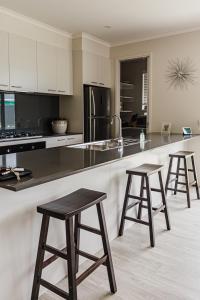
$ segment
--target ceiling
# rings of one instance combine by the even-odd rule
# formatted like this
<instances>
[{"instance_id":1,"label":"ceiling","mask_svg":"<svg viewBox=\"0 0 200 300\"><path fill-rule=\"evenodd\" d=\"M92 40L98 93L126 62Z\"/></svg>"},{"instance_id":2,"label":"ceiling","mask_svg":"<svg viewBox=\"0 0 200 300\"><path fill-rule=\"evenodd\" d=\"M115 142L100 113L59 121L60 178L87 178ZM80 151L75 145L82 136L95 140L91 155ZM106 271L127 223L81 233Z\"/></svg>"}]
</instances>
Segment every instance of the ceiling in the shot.
<instances>
[{"instance_id":1,"label":"ceiling","mask_svg":"<svg viewBox=\"0 0 200 300\"><path fill-rule=\"evenodd\" d=\"M169 34L193 30L200 27L200 1L198 0L133 0L0 0L0 5L35 19L41 21L58 28L74 34L84 32L94 35L112 44L116 44L136 40L142 40ZM105 26L111 26L111 28L105 28Z\"/></svg>"}]
</instances>

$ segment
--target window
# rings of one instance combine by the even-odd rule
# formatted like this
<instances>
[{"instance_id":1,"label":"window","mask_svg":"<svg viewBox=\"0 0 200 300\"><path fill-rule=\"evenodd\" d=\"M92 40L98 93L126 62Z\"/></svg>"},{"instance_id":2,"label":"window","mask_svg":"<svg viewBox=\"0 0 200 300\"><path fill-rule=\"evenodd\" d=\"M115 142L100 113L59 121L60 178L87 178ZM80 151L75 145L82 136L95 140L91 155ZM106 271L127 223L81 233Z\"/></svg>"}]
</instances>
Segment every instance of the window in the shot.
<instances>
[{"instance_id":1,"label":"window","mask_svg":"<svg viewBox=\"0 0 200 300\"><path fill-rule=\"evenodd\" d=\"M149 83L148 80L148 73L143 73L142 76L142 110L145 111L147 110L148 100Z\"/></svg>"}]
</instances>

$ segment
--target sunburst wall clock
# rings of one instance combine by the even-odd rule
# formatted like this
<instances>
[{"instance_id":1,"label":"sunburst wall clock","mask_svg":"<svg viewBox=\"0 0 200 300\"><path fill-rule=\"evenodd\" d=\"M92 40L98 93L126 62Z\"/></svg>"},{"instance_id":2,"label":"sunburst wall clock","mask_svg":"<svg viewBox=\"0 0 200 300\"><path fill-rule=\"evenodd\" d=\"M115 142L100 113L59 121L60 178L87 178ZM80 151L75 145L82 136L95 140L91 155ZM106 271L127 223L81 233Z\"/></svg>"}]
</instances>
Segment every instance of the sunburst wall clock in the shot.
<instances>
[{"instance_id":1,"label":"sunburst wall clock","mask_svg":"<svg viewBox=\"0 0 200 300\"><path fill-rule=\"evenodd\" d=\"M193 84L195 84L196 74L196 70L192 61L190 58L186 58L182 59L176 58L177 59L173 59L169 60L169 63L167 71L167 80L169 83L170 87L184 89L188 88L188 85Z\"/></svg>"}]
</instances>

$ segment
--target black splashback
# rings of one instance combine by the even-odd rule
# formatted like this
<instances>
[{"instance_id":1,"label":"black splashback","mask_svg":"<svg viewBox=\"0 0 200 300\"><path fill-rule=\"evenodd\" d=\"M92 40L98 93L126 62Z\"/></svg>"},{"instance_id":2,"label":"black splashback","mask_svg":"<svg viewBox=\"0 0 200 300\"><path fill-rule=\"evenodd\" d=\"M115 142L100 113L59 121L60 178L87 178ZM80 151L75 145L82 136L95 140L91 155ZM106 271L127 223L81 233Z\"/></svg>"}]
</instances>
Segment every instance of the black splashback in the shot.
<instances>
[{"instance_id":1,"label":"black splashback","mask_svg":"<svg viewBox=\"0 0 200 300\"><path fill-rule=\"evenodd\" d=\"M1 93L1 130L7 130L32 131L38 133L47 134L51 132L51 120L59 118L59 96L44 95L21 93Z\"/></svg>"}]
</instances>

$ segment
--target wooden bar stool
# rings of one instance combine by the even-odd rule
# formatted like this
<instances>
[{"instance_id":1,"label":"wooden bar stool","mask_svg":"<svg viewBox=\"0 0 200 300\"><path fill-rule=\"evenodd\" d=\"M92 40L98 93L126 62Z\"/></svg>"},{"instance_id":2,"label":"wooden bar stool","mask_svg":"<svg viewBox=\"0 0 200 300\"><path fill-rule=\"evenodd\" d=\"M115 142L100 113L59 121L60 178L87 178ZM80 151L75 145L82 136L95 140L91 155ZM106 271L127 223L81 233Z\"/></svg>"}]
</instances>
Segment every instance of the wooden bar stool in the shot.
<instances>
[{"instance_id":1,"label":"wooden bar stool","mask_svg":"<svg viewBox=\"0 0 200 300\"><path fill-rule=\"evenodd\" d=\"M106 194L101 192L85 189L80 189L64 197L49 203L42 205L37 208L38 212L43 214L43 216L39 244L34 277L31 300L38 300L40 285L50 290L64 299L77 300L77 287L81 282L101 265L106 266L110 285L110 289L112 293L115 293L117 289L116 284L112 260L106 225L102 201L106 198ZM68 261L68 274L69 292L64 291L52 284L41 278L42 274L42 269L46 267L59 257ZM67 247L61 250L59 250L47 244L47 239L50 217L65 221L66 237L66 241ZM80 229L82 229L101 236L103 245L104 253L102 257L100 258L80 250L79 248L80 240ZM85 225L81 223L81 212L94 205L96 205L100 228L99 230ZM90 267L78 277L76 279L76 274L78 271L78 261L79 255L80 255L95 262ZM44 261L45 250L53 255L50 258ZM75 225L73 228L73 217L75 217Z\"/></svg>"},{"instance_id":2,"label":"wooden bar stool","mask_svg":"<svg viewBox=\"0 0 200 300\"><path fill-rule=\"evenodd\" d=\"M199 191L198 182L195 165L194 158L195 153L190 151L179 151L177 152L169 155L170 159L170 160L165 188L166 195L168 190L173 191L176 196L177 192L186 193L187 195L187 203L189 209L191 206L190 196L189 185L193 185L196 189L197 199L200 199ZM172 172L173 158L177 158L177 162L176 171ZM194 181L190 183L189 184L189 179L188 172L192 172L194 177ZM188 167L188 159L191 158L192 167L190 170ZM175 184L174 188L170 188L170 183L175 180ZM177 187L180 185L182 185L186 187L186 189L184 190ZM179 177L184 177L185 181L179 181ZM170 180L171 175L175 175L174 179ZM181 166L181 161L183 161L183 167L179 167Z\"/></svg>"},{"instance_id":3,"label":"wooden bar stool","mask_svg":"<svg viewBox=\"0 0 200 300\"><path fill-rule=\"evenodd\" d=\"M128 178L123 208L120 227L119 232L119 236L122 236L124 231L125 220L133 221L141 224L149 226L150 240L151 247L155 247L155 237L154 230L153 217L160 212L164 213L167 227L168 230L170 230L170 225L167 206L162 178L161 171L163 167L162 165L148 164L144 164L131 170L127 170ZM140 176L141 178L140 196L131 195L130 192L132 180L132 176ZM161 193L162 201L161 205L158 207L152 207L152 203L151 192L157 192ZM149 178L153 173L158 173L160 189L155 188L151 188L149 182ZM130 217L126 215L127 211L131 208L137 205L139 203L137 218ZM148 209L148 221L141 220L142 210L144 208ZM129 204L129 198L136 200L133 203ZM144 191L146 191L146 197L144 197ZM142 204L146 201L146 205Z\"/></svg>"}]
</instances>

